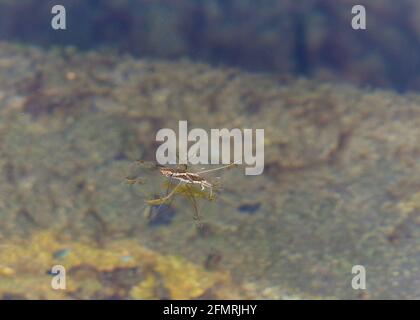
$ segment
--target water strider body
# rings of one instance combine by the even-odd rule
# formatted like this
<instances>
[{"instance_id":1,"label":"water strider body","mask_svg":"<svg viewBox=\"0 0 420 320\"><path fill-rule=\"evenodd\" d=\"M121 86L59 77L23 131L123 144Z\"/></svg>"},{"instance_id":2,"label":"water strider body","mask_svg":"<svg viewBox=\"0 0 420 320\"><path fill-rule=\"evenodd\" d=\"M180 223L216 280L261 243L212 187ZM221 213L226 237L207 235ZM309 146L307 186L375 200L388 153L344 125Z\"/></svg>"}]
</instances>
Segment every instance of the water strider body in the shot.
<instances>
[{"instance_id":1,"label":"water strider body","mask_svg":"<svg viewBox=\"0 0 420 320\"><path fill-rule=\"evenodd\" d=\"M209 188L211 192L213 185L213 184L209 182L203 177L198 174L200 173L188 172L187 170L178 168L172 168L164 167L160 169L161 174L166 177L169 178L178 180L182 182L194 184L199 184L202 190L206 189L205 188L205 187Z\"/></svg>"},{"instance_id":2,"label":"water strider body","mask_svg":"<svg viewBox=\"0 0 420 320\"><path fill-rule=\"evenodd\" d=\"M220 167L212 169L196 172L188 171L186 165L175 167L177 168L163 166L158 164L153 164L140 160L139 159L136 163L140 165L148 165L152 167L158 168L160 173L165 177L171 180L171 179L178 180L180 186L182 183L189 184L196 184L200 185L202 191L208 188L211 196L214 184L208 181L202 174L220 170L236 165L236 162ZM126 181L130 184L141 183L143 180L136 178L128 178L127 176Z\"/></svg>"}]
</instances>

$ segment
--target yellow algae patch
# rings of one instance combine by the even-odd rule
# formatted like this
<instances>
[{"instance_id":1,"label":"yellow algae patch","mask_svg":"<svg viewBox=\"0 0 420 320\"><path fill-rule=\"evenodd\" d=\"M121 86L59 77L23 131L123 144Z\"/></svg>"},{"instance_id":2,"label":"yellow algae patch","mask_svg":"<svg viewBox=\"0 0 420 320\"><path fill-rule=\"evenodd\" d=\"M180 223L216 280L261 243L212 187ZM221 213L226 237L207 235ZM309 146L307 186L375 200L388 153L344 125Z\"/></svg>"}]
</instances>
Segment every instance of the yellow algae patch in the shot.
<instances>
[{"instance_id":1,"label":"yellow algae patch","mask_svg":"<svg viewBox=\"0 0 420 320\"><path fill-rule=\"evenodd\" d=\"M13 269L6 266L0 266L0 276L11 276L15 275L15 271Z\"/></svg>"},{"instance_id":2,"label":"yellow algae patch","mask_svg":"<svg viewBox=\"0 0 420 320\"><path fill-rule=\"evenodd\" d=\"M221 294L226 298L226 292L232 292L230 278L227 273L207 271L203 268L176 256L167 256L159 254L142 246L134 240L120 240L110 241L99 247L92 244L65 240L61 240L52 232L43 231L33 235L30 239L14 241L10 238L8 243L0 243L0 298L6 296L13 296L31 299L57 299L80 298L84 299L114 297L138 299L158 299L161 289L169 293L169 298L176 299L189 299L198 297L210 289L224 290ZM51 281L54 276L49 273L54 265L63 265L66 271L66 290L54 290L51 286Z\"/></svg>"},{"instance_id":3,"label":"yellow algae patch","mask_svg":"<svg viewBox=\"0 0 420 320\"><path fill-rule=\"evenodd\" d=\"M204 293L206 289L210 288L218 282L227 281L227 275L220 273L210 273L178 257L172 256L168 257L159 257L156 269L160 274L165 275L165 285L173 299L189 299L197 297Z\"/></svg>"},{"instance_id":4,"label":"yellow algae patch","mask_svg":"<svg viewBox=\"0 0 420 320\"><path fill-rule=\"evenodd\" d=\"M131 298L136 299L152 299L156 298L156 293L155 295L156 287L156 279L154 275L149 274L145 280L141 282L137 285L133 287L130 293Z\"/></svg>"},{"instance_id":5,"label":"yellow algae patch","mask_svg":"<svg viewBox=\"0 0 420 320\"><path fill-rule=\"evenodd\" d=\"M404 214L409 214L414 211L420 209L420 192L418 192L414 194L407 200L399 203L398 206L399 210Z\"/></svg>"},{"instance_id":6,"label":"yellow algae patch","mask_svg":"<svg viewBox=\"0 0 420 320\"><path fill-rule=\"evenodd\" d=\"M0 277L0 298L10 297L14 297L20 299L49 299L53 300L60 299L67 299L66 293L61 290L52 290L50 283L51 279L47 275L43 276L26 275L20 276L16 275L16 277Z\"/></svg>"}]
</instances>

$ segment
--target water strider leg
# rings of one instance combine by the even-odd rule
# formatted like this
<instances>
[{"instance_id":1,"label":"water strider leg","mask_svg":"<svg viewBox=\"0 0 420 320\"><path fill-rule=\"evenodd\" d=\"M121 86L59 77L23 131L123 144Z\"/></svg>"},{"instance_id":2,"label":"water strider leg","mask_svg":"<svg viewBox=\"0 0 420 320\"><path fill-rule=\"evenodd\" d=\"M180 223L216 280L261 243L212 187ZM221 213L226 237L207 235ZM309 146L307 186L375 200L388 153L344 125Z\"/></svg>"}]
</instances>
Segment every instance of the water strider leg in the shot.
<instances>
[{"instance_id":1,"label":"water strider leg","mask_svg":"<svg viewBox=\"0 0 420 320\"><path fill-rule=\"evenodd\" d=\"M172 197L177 189L178 189L183 182L181 181L180 181L171 192L164 197L159 199L162 203L162 204Z\"/></svg>"},{"instance_id":2,"label":"water strider leg","mask_svg":"<svg viewBox=\"0 0 420 320\"><path fill-rule=\"evenodd\" d=\"M192 191L191 190L191 186L187 185L186 186L186 187L190 196L189 199L191 202L193 206L194 211L193 214L193 220L194 220L197 227L197 228L201 229L203 226L199 213L198 206L195 198Z\"/></svg>"},{"instance_id":3,"label":"water strider leg","mask_svg":"<svg viewBox=\"0 0 420 320\"><path fill-rule=\"evenodd\" d=\"M216 171L230 167L236 165L237 162L238 162L240 161L236 161L236 162L234 162L230 164L216 168L207 170L202 170L204 171L195 172L198 174L206 173Z\"/></svg>"},{"instance_id":4,"label":"water strider leg","mask_svg":"<svg viewBox=\"0 0 420 320\"><path fill-rule=\"evenodd\" d=\"M169 178L168 186L166 192L165 197L162 199L169 199L170 196L169 191L173 179L171 178ZM159 214L161 207L164 203L166 200L160 204L156 211L156 214ZM168 204L168 206L170 206L174 198L174 196L173 196ZM177 187L178 187L181 182L173 189L171 193L172 195L173 193Z\"/></svg>"},{"instance_id":5,"label":"water strider leg","mask_svg":"<svg viewBox=\"0 0 420 320\"><path fill-rule=\"evenodd\" d=\"M141 178L137 177L129 177L129 176L125 178L125 182L129 185L140 184L144 184L144 182Z\"/></svg>"}]
</instances>

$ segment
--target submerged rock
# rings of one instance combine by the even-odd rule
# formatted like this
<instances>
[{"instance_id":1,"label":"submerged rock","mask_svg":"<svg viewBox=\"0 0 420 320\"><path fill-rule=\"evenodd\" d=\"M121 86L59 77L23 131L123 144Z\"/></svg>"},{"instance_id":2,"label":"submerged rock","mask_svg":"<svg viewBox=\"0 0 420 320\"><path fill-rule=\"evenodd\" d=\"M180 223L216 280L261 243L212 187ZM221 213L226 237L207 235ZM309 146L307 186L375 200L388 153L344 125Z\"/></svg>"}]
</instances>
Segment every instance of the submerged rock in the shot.
<instances>
[{"instance_id":1,"label":"submerged rock","mask_svg":"<svg viewBox=\"0 0 420 320\"><path fill-rule=\"evenodd\" d=\"M104 289L105 285L94 277L98 268L110 271L137 260L123 261L107 251L106 244L117 239L130 242L127 248L144 245L154 251L151 255L170 254L174 260L160 269L161 274L173 270L170 288L159 291L165 296L190 298L204 294L203 290L187 288L195 295L186 297L176 288L185 270L179 259L205 265L208 254L216 251L220 256L219 269L227 271L256 298L318 297L357 298L361 293L351 288L352 265L365 265L367 272L367 288L363 298L414 298L419 296L419 243L420 107L420 96L414 94L402 96L389 91L360 90L349 85L328 84L304 79L281 79L271 76L251 74L234 69L215 69L203 64L142 60L108 54L89 53L83 54L70 50L47 51L0 43L0 177L0 235L4 244L17 237L27 238L41 231L57 231L67 240L56 244L50 237L41 261L29 266L30 270L44 274L41 278L27 280L19 270L26 270L24 256L37 254L23 247L0 260L0 284L6 297L32 292L33 297L55 298L58 293L44 294L49 282L45 282L46 270L58 249L69 248L70 252L58 261L74 258L77 243L87 241L105 247L104 251L89 252L89 268L74 270L78 277L96 282L82 290L79 297L156 297L150 289L159 285L159 280L150 275L134 273L145 280L124 293ZM152 179L144 185L126 185L124 180L132 160L154 158L156 148L155 135L159 128L178 128L178 120L187 120L191 128L265 128L265 170L262 176L245 176L242 169L222 172L223 192L216 201L198 203L203 219L211 231L202 236L194 227L190 202L178 198L173 205L178 213L166 228L150 228L143 214L144 204L161 186ZM256 214L242 214L238 209L252 203L261 203ZM117 272L104 278L121 279ZM75 265L87 264L79 257ZM4 279L13 279L9 287ZM120 256L134 256L131 251ZM95 249L81 247L82 252Z\"/></svg>"}]
</instances>

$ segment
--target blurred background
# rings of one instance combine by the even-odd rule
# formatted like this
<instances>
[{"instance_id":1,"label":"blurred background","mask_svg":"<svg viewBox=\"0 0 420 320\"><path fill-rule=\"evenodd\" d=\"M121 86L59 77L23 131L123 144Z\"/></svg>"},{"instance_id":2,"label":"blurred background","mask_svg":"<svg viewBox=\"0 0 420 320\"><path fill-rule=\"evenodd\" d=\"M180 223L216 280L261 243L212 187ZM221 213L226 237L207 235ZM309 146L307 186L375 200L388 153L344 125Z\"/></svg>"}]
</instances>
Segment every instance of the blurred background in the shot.
<instances>
[{"instance_id":1,"label":"blurred background","mask_svg":"<svg viewBox=\"0 0 420 320\"><path fill-rule=\"evenodd\" d=\"M361 85L392 88L399 91L420 89L420 3L415 0L402 0L397 2L390 0L363 0L356 3L351 0L332 1L328 0L266 0L262 1L242 0L118 0L112 1L90 0L64 0L59 2L67 8L68 26L66 32L56 32L49 27L52 7L57 1L40 1L26 0L16 1L0 0L0 39L26 42L47 47L59 45L69 45L85 50L106 47L140 57L154 57L174 59L186 57L196 61L202 61L217 65L226 65L240 67L246 70L315 77L323 80L346 81ZM351 8L356 4L364 5L368 13L367 22L367 31L355 32L351 27Z\"/></svg>"}]
</instances>

